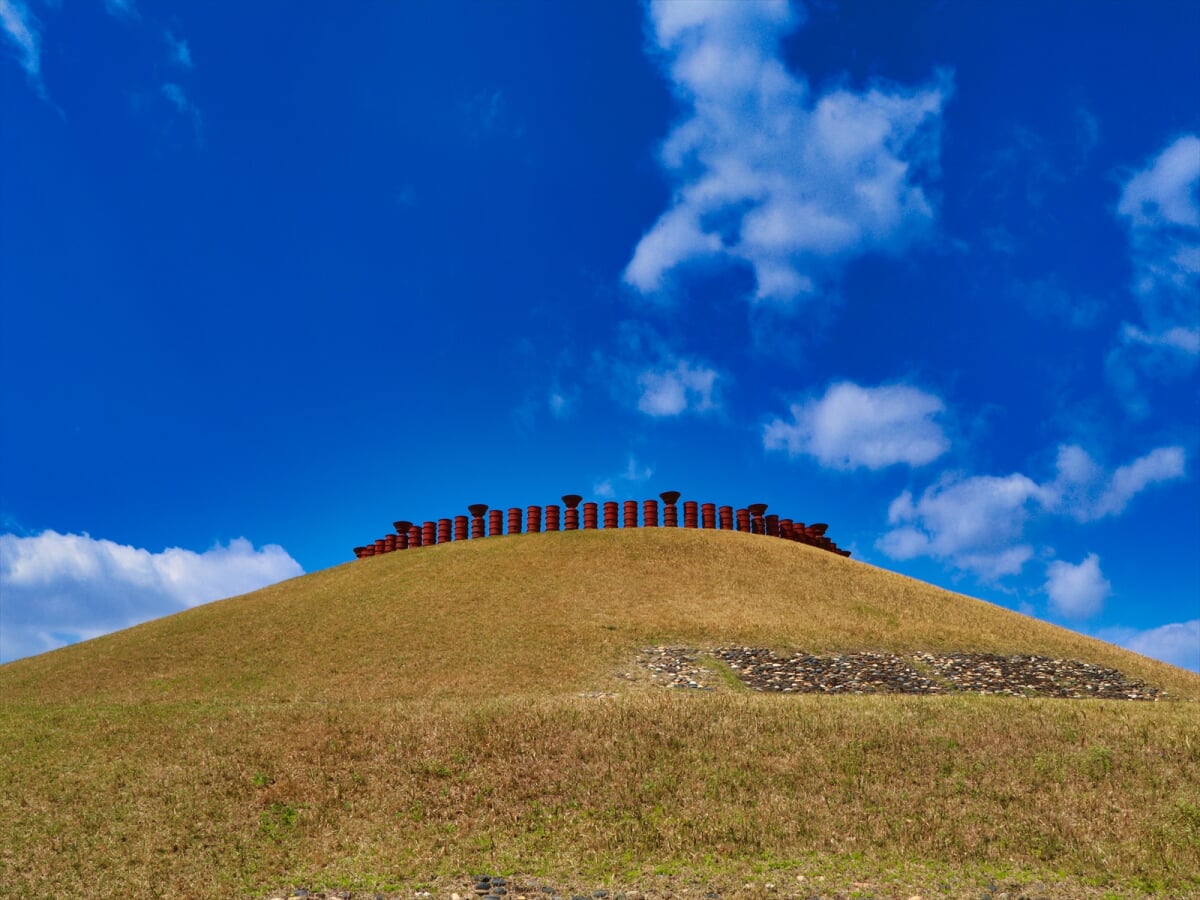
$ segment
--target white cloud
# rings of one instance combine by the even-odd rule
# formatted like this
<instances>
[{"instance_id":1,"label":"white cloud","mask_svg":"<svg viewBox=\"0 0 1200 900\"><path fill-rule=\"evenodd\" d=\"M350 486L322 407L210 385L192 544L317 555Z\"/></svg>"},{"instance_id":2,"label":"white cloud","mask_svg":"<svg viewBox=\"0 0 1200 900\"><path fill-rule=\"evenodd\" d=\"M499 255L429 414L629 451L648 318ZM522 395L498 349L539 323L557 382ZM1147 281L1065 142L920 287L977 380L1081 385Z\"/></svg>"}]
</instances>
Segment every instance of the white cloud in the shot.
<instances>
[{"instance_id":1,"label":"white cloud","mask_svg":"<svg viewBox=\"0 0 1200 900\"><path fill-rule=\"evenodd\" d=\"M807 454L815 457L823 466L846 470L860 468L878 469L897 464L920 466L935 460L949 449L949 442L936 419L946 410L940 397L900 383L869 388L849 382L831 384L823 397L790 406L791 422L776 418L763 427L763 445L768 450L785 450L792 457Z\"/></svg>"},{"instance_id":2,"label":"white cloud","mask_svg":"<svg viewBox=\"0 0 1200 900\"><path fill-rule=\"evenodd\" d=\"M1117 644L1135 652L1193 671L1200 672L1200 618L1188 621L1168 624L1151 629L1141 630L1121 627L1104 629L1097 632L1096 637Z\"/></svg>"},{"instance_id":3,"label":"white cloud","mask_svg":"<svg viewBox=\"0 0 1200 900\"><path fill-rule=\"evenodd\" d=\"M1045 485L1044 503L1049 509L1069 515L1082 523L1121 514L1136 495L1152 485L1180 478L1185 474L1186 455L1182 446L1171 446L1158 448L1109 473L1082 448L1076 445L1061 445L1058 451L1055 480Z\"/></svg>"},{"instance_id":4,"label":"white cloud","mask_svg":"<svg viewBox=\"0 0 1200 900\"><path fill-rule=\"evenodd\" d=\"M639 410L654 417L678 416L686 411L702 413L715 409L714 391L718 375L717 370L680 359L665 366L643 370L636 378L641 391L637 405Z\"/></svg>"},{"instance_id":5,"label":"white cloud","mask_svg":"<svg viewBox=\"0 0 1200 900\"><path fill-rule=\"evenodd\" d=\"M157 553L88 536L46 531L32 538L0 533L0 584L4 598L0 610L0 659L5 661L61 646L224 597L240 594L303 573L301 566L276 544L256 549L243 537L200 553L180 548L169 548Z\"/></svg>"},{"instance_id":6,"label":"white cloud","mask_svg":"<svg viewBox=\"0 0 1200 900\"><path fill-rule=\"evenodd\" d=\"M0 0L0 28L17 51L19 63L37 90L42 93L41 70L41 35L39 29L39 23L26 4L20 0Z\"/></svg>"},{"instance_id":7,"label":"white cloud","mask_svg":"<svg viewBox=\"0 0 1200 900\"><path fill-rule=\"evenodd\" d=\"M671 205L638 244L624 274L626 282L645 294L661 290L666 275L677 267L707 259L743 261L754 270L758 299L787 301L812 292L848 258L873 250L898 250L925 234L935 215L921 182L937 173L940 117L950 90L948 76L920 89L878 86L861 93L837 88L815 98L804 79L789 72L779 55L779 40L800 22L785 0L767 3L671 2L656 0L648 8L655 41L664 58L673 89L687 111L661 147L661 163L675 185Z\"/></svg>"},{"instance_id":8,"label":"white cloud","mask_svg":"<svg viewBox=\"0 0 1200 900\"><path fill-rule=\"evenodd\" d=\"M905 559L921 556L931 556L990 580L1019 573L1032 554L1032 548L1020 542L1031 503L1042 495L1042 488L1024 475L963 477L948 473L926 490L915 503L911 492L905 491L889 505L888 522L894 527L880 538L876 546L891 558Z\"/></svg>"},{"instance_id":9,"label":"white cloud","mask_svg":"<svg viewBox=\"0 0 1200 900\"><path fill-rule=\"evenodd\" d=\"M1044 588L1056 613L1072 619L1080 619L1092 616L1100 611L1104 602L1111 594L1111 585L1101 572L1099 556L1091 552L1078 566L1059 560L1051 561L1047 568L1047 577Z\"/></svg>"}]
</instances>

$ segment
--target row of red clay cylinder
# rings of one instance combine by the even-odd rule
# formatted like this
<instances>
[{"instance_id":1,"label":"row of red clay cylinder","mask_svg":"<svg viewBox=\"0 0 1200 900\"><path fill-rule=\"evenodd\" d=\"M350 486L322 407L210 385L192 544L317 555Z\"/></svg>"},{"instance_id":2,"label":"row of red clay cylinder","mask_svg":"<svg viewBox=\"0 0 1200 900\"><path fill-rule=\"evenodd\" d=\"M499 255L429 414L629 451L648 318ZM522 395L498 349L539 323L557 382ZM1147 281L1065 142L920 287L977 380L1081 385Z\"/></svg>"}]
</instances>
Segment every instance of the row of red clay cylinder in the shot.
<instances>
[{"instance_id":1,"label":"row of red clay cylinder","mask_svg":"<svg viewBox=\"0 0 1200 900\"><path fill-rule=\"evenodd\" d=\"M497 535L522 533L522 517L526 533L536 533L544 531L577 530L581 527L586 530L598 529L602 506L594 502L582 503L580 495L567 495L562 498L565 509L557 505L519 507L491 510L484 503L469 506L470 515L415 523L401 520L394 523L396 532L365 546L353 548L358 558L412 548ZM825 536L827 525L820 523L808 525L775 515L765 515L767 504L752 504L743 509L685 500L683 507L683 527L730 530L781 537L825 549L843 556L851 555ZM619 505L616 501L603 502L602 519L604 529L638 527L638 501L628 500ZM662 493L664 527L679 527L678 491ZM659 527L659 502L652 499L641 502L641 527ZM620 512L623 524L617 525Z\"/></svg>"}]
</instances>

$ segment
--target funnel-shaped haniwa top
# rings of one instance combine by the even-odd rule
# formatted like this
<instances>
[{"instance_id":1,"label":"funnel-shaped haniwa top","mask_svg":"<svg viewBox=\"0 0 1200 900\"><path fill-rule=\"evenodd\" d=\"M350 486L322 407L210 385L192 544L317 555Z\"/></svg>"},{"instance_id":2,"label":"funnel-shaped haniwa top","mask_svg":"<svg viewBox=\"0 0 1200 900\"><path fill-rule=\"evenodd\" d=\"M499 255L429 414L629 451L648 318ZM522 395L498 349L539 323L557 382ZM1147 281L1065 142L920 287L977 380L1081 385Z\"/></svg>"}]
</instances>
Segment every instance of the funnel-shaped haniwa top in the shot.
<instances>
[{"instance_id":1,"label":"funnel-shaped haniwa top","mask_svg":"<svg viewBox=\"0 0 1200 900\"><path fill-rule=\"evenodd\" d=\"M682 494L677 491L667 491L661 493L659 495L663 502L668 505L672 505L676 503Z\"/></svg>"},{"instance_id":2,"label":"funnel-shaped haniwa top","mask_svg":"<svg viewBox=\"0 0 1200 900\"><path fill-rule=\"evenodd\" d=\"M811 534L819 536L823 536L827 532L828 526L826 523L816 523L814 524L808 525L806 530Z\"/></svg>"},{"instance_id":3,"label":"funnel-shaped haniwa top","mask_svg":"<svg viewBox=\"0 0 1200 900\"><path fill-rule=\"evenodd\" d=\"M401 520L403 521L397 521L393 523L394 527L398 534L402 534L407 535L413 526L413 522Z\"/></svg>"},{"instance_id":4,"label":"funnel-shaped haniwa top","mask_svg":"<svg viewBox=\"0 0 1200 900\"><path fill-rule=\"evenodd\" d=\"M576 509L583 499L581 495L571 494L563 495L561 499L566 507L570 509Z\"/></svg>"},{"instance_id":5,"label":"funnel-shaped haniwa top","mask_svg":"<svg viewBox=\"0 0 1200 900\"><path fill-rule=\"evenodd\" d=\"M762 516L769 505L765 503L756 503L748 505L747 509L751 514L753 516Z\"/></svg>"},{"instance_id":6,"label":"funnel-shaped haniwa top","mask_svg":"<svg viewBox=\"0 0 1200 900\"><path fill-rule=\"evenodd\" d=\"M489 508L487 504L473 504L468 506L468 510L472 517L481 517L486 513Z\"/></svg>"}]
</instances>

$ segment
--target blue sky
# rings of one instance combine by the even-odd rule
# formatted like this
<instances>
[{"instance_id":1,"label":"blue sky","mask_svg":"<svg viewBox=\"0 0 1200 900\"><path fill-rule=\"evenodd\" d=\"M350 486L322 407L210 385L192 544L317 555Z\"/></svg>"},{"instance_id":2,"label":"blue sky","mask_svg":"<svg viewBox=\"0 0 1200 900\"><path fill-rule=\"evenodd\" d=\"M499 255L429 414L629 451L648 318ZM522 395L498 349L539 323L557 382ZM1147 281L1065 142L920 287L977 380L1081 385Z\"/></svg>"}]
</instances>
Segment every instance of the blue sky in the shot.
<instances>
[{"instance_id":1,"label":"blue sky","mask_svg":"<svg viewBox=\"0 0 1200 900\"><path fill-rule=\"evenodd\" d=\"M903 3L508 2L187 4L144 0L0 0L0 371L4 384L0 513L0 661L18 658L352 558L351 547L384 534L393 520L454 516L476 501L505 506L555 502L562 493L637 500L665 491L819 521L856 557L1200 670L1200 195L1200 5L1191 2Z\"/></svg>"}]
</instances>

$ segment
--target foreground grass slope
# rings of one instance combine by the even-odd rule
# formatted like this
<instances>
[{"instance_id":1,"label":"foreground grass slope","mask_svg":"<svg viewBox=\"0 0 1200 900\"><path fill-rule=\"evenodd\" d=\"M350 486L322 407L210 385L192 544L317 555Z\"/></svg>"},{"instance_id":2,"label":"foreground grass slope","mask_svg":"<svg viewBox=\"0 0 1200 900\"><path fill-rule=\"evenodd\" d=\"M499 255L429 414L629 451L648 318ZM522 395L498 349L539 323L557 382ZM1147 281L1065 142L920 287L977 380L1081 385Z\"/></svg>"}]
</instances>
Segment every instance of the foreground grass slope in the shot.
<instances>
[{"instance_id":1,"label":"foreground grass slope","mask_svg":"<svg viewBox=\"0 0 1200 900\"><path fill-rule=\"evenodd\" d=\"M0 668L0 896L263 896L283 884L308 883L359 889L418 884L478 869L627 885L672 872L731 887L762 878L825 877L830 887L869 879L874 896L967 892L992 879L1042 882L1049 896L1200 893L1199 677L1010 612L802 545L734 533L641 530L561 533L474 541L362 560ZM1070 657L1108 665L1167 689L1177 700L1152 704L975 697L768 696L736 691L677 694L623 679L639 649L652 644L768 646L779 650L980 650Z\"/></svg>"}]
</instances>

